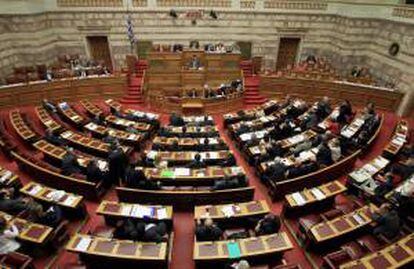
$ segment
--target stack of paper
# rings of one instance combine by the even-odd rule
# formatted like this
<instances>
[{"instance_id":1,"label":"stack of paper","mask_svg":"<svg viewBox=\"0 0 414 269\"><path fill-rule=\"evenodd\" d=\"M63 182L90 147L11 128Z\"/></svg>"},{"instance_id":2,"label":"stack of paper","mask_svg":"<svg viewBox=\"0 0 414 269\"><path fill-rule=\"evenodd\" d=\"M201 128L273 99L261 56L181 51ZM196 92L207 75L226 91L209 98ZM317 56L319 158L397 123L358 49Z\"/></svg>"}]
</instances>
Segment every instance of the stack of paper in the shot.
<instances>
[{"instance_id":1,"label":"stack of paper","mask_svg":"<svg viewBox=\"0 0 414 269\"><path fill-rule=\"evenodd\" d=\"M133 205L133 207L131 213L132 216L142 218L146 216L149 217L153 217L153 208L148 206L137 205Z\"/></svg>"},{"instance_id":2,"label":"stack of paper","mask_svg":"<svg viewBox=\"0 0 414 269\"><path fill-rule=\"evenodd\" d=\"M47 194L47 198L52 200L55 201L60 201L62 198L66 193L65 191L59 190L54 190L56 191L51 191L51 192Z\"/></svg>"},{"instance_id":3,"label":"stack of paper","mask_svg":"<svg viewBox=\"0 0 414 269\"><path fill-rule=\"evenodd\" d=\"M295 202L296 204L300 206L305 204L306 202L302 195L300 194L302 193L296 192L292 194L292 198Z\"/></svg>"},{"instance_id":4,"label":"stack of paper","mask_svg":"<svg viewBox=\"0 0 414 269\"><path fill-rule=\"evenodd\" d=\"M163 207L164 208L158 208L157 211L157 215L158 219L166 219L168 217L167 214L167 209Z\"/></svg>"},{"instance_id":5,"label":"stack of paper","mask_svg":"<svg viewBox=\"0 0 414 269\"><path fill-rule=\"evenodd\" d=\"M232 205L226 205L228 206L223 206L221 209L222 212L225 216L226 217L228 218L234 216L235 213Z\"/></svg>"},{"instance_id":6,"label":"stack of paper","mask_svg":"<svg viewBox=\"0 0 414 269\"><path fill-rule=\"evenodd\" d=\"M316 188L313 188L309 191L311 191L314 196L315 196L317 200L323 200L326 196L320 189Z\"/></svg>"},{"instance_id":7,"label":"stack of paper","mask_svg":"<svg viewBox=\"0 0 414 269\"><path fill-rule=\"evenodd\" d=\"M190 176L191 174L191 170L188 168L175 168L174 172L175 176Z\"/></svg>"},{"instance_id":8,"label":"stack of paper","mask_svg":"<svg viewBox=\"0 0 414 269\"><path fill-rule=\"evenodd\" d=\"M121 210L121 214L125 216L130 216L132 212L131 213L132 209L132 205L127 204L123 204Z\"/></svg>"},{"instance_id":9,"label":"stack of paper","mask_svg":"<svg viewBox=\"0 0 414 269\"><path fill-rule=\"evenodd\" d=\"M82 237L79 241L75 248L76 250L83 251L87 251L87 250L89 247L92 241L92 239L88 237Z\"/></svg>"},{"instance_id":10,"label":"stack of paper","mask_svg":"<svg viewBox=\"0 0 414 269\"><path fill-rule=\"evenodd\" d=\"M353 219L359 224L361 225L365 223L364 219L357 213L353 215L352 214Z\"/></svg>"},{"instance_id":11,"label":"stack of paper","mask_svg":"<svg viewBox=\"0 0 414 269\"><path fill-rule=\"evenodd\" d=\"M61 136L66 139L69 138L72 134L72 132L71 131L67 131L63 133L62 132Z\"/></svg>"},{"instance_id":12,"label":"stack of paper","mask_svg":"<svg viewBox=\"0 0 414 269\"><path fill-rule=\"evenodd\" d=\"M41 186L36 184L37 185L33 185L33 187L29 190L31 191L28 191L29 194L34 196L38 193L43 189Z\"/></svg>"}]
</instances>

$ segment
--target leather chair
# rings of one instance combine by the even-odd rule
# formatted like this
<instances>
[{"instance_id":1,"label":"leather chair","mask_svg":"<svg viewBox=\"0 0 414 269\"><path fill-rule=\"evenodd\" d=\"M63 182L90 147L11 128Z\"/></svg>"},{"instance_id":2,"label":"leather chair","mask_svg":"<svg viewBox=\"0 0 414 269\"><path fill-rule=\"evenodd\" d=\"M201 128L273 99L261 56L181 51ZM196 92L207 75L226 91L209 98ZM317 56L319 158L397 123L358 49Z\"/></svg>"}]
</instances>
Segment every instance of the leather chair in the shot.
<instances>
[{"instance_id":1,"label":"leather chair","mask_svg":"<svg viewBox=\"0 0 414 269\"><path fill-rule=\"evenodd\" d=\"M12 268L21 269L34 269L33 260L32 258L26 255L16 252L12 252L5 255L1 256L0 257L0 264L3 264L8 266Z\"/></svg>"},{"instance_id":2,"label":"leather chair","mask_svg":"<svg viewBox=\"0 0 414 269\"><path fill-rule=\"evenodd\" d=\"M357 239L358 244L359 244L363 247L370 252L375 252L382 248L383 248L383 246L374 236L370 235L365 235Z\"/></svg>"},{"instance_id":3,"label":"leather chair","mask_svg":"<svg viewBox=\"0 0 414 269\"><path fill-rule=\"evenodd\" d=\"M335 269L339 268L340 265L345 263L351 261L352 259L349 255L345 250L337 250L339 251L332 252L324 256L323 259L322 267L325 268L331 269Z\"/></svg>"},{"instance_id":4,"label":"leather chair","mask_svg":"<svg viewBox=\"0 0 414 269\"><path fill-rule=\"evenodd\" d=\"M309 230L316 224L324 220L318 215L314 214L312 215L306 216L299 219L299 228L297 234L297 236L303 240L304 241L306 241L306 235Z\"/></svg>"},{"instance_id":5,"label":"leather chair","mask_svg":"<svg viewBox=\"0 0 414 269\"><path fill-rule=\"evenodd\" d=\"M68 230L67 227L69 222L67 220L63 220L52 232L51 239L51 247L52 245L53 249L57 249L61 247L69 238Z\"/></svg>"},{"instance_id":6,"label":"leather chair","mask_svg":"<svg viewBox=\"0 0 414 269\"><path fill-rule=\"evenodd\" d=\"M366 251L362 248L361 244L360 246L357 242L352 241L352 242L347 243L342 246L341 249L347 252L347 253L353 260L358 259L365 255L366 253Z\"/></svg>"}]
</instances>

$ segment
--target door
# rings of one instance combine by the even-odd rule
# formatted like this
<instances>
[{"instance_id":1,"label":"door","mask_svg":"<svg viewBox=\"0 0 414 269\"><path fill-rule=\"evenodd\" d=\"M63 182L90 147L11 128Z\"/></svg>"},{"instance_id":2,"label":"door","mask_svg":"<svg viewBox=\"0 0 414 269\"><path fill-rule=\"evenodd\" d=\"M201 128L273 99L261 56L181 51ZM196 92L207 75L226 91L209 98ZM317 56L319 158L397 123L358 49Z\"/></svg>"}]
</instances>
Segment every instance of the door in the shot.
<instances>
[{"instance_id":1,"label":"door","mask_svg":"<svg viewBox=\"0 0 414 269\"><path fill-rule=\"evenodd\" d=\"M105 36L88 36L87 39L90 54L91 58L95 61L103 61L107 67L111 70L113 70L112 62L111 57L108 40L109 39Z\"/></svg>"},{"instance_id":2,"label":"door","mask_svg":"<svg viewBox=\"0 0 414 269\"><path fill-rule=\"evenodd\" d=\"M277 60L276 69L277 70L285 69L288 65L294 65L296 58L299 46L300 40L300 38L281 38L280 40L278 54Z\"/></svg>"}]
</instances>

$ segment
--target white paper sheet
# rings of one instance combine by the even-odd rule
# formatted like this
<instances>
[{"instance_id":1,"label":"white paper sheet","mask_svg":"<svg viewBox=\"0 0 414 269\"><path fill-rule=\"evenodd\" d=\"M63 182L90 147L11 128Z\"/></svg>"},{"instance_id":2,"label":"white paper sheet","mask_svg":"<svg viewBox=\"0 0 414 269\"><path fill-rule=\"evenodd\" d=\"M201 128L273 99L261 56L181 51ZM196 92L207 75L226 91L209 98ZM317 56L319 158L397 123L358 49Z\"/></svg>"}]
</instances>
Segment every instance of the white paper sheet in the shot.
<instances>
[{"instance_id":1,"label":"white paper sheet","mask_svg":"<svg viewBox=\"0 0 414 269\"><path fill-rule=\"evenodd\" d=\"M87 250L89 247L92 241L92 239L88 237L82 237L81 239L76 246L75 249L81 251L87 251Z\"/></svg>"}]
</instances>

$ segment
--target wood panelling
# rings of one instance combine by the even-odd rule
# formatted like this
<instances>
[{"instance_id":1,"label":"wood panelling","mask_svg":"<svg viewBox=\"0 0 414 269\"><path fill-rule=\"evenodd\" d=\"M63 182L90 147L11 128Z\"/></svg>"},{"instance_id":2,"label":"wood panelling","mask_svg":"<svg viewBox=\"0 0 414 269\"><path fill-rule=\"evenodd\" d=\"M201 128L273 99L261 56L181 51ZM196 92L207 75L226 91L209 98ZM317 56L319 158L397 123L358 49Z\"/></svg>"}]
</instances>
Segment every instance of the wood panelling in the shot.
<instances>
[{"instance_id":1,"label":"wood panelling","mask_svg":"<svg viewBox=\"0 0 414 269\"><path fill-rule=\"evenodd\" d=\"M122 96L127 86L127 81L125 76L112 76L110 77L101 77L82 79L78 79L58 80L50 82L45 82L33 84L16 85L16 86L11 85L9 86L0 88L0 107L9 107L27 105L38 105L41 100L45 98L56 101L61 100L72 101L76 101L83 98L87 99L100 98L118 98Z\"/></svg>"},{"instance_id":2,"label":"wood panelling","mask_svg":"<svg viewBox=\"0 0 414 269\"><path fill-rule=\"evenodd\" d=\"M400 92L384 90L383 89L364 85L346 83L341 83L333 81L312 80L293 78L281 78L268 76L261 77L260 91L264 96L281 97L289 94L292 96L296 96L311 102L319 100L324 96L329 96L333 102L338 102L347 99L355 106L363 106L370 101L374 102L378 108L389 111L397 112L404 94Z\"/></svg>"}]
</instances>

